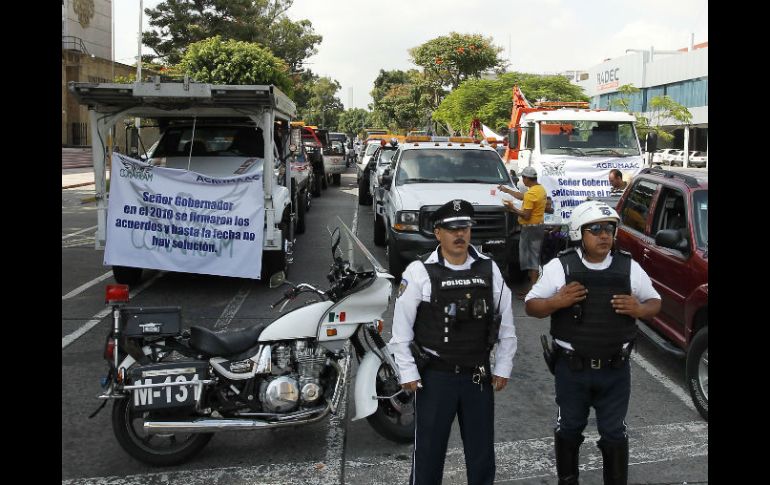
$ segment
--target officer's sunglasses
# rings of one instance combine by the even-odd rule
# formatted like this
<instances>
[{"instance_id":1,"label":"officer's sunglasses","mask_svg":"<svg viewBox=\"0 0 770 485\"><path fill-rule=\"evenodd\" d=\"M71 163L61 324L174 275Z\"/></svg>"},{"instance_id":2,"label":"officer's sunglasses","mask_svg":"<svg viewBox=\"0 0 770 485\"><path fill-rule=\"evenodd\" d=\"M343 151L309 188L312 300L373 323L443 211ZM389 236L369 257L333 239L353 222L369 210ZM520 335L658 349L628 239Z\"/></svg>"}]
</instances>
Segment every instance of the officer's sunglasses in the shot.
<instances>
[{"instance_id":1,"label":"officer's sunglasses","mask_svg":"<svg viewBox=\"0 0 770 485\"><path fill-rule=\"evenodd\" d=\"M608 222L603 224L597 223L590 224L583 227L583 230L590 232L593 236L599 236L602 231L606 231L608 234L613 235L615 234L616 224L612 222Z\"/></svg>"}]
</instances>

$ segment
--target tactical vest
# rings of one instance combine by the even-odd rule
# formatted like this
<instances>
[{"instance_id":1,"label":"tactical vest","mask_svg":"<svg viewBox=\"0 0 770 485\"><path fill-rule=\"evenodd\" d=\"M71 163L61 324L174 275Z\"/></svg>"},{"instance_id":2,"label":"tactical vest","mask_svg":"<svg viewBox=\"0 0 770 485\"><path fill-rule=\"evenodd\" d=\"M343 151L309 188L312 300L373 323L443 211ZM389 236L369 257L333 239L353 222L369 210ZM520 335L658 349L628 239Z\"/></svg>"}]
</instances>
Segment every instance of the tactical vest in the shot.
<instances>
[{"instance_id":1,"label":"tactical vest","mask_svg":"<svg viewBox=\"0 0 770 485\"><path fill-rule=\"evenodd\" d=\"M603 270L594 270L586 268L574 247L560 253L559 258L565 273L565 285L576 280L588 289L587 298L580 303L554 312L551 317L551 333L553 337L570 343L578 354L587 358L608 358L618 353L624 343L635 340L637 329L634 317L616 313L611 303L612 295L619 294L631 294L630 276L631 258L628 253L616 251L609 267Z\"/></svg>"},{"instance_id":2,"label":"tactical vest","mask_svg":"<svg viewBox=\"0 0 770 485\"><path fill-rule=\"evenodd\" d=\"M477 258L468 270L453 270L443 266L443 258L439 248L439 263L424 264L430 278L431 286L431 302L422 301L418 307L414 327L416 344L437 352L442 360L454 365L471 366L485 364L489 358L489 334L495 312L493 293L493 260L480 258L473 249L469 247L469 253Z\"/></svg>"}]
</instances>

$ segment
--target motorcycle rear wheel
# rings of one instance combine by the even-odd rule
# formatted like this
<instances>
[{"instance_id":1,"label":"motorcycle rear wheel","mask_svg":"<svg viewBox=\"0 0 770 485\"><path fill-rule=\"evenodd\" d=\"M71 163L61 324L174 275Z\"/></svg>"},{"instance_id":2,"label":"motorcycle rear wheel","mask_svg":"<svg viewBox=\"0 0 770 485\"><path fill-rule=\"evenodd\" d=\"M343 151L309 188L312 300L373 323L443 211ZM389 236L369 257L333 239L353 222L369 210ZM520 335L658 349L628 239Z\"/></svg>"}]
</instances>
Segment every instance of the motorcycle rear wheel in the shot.
<instances>
[{"instance_id":1,"label":"motorcycle rear wheel","mask_svg":"<svg viewBox=\"0 0 770 485\"><path fill-rule=\"evenodd\" d=\"M399 443L408 443L413 442L415 425L414 416L414 393L402 393L390 399L379 399L377 409L374 414L367 417L367 421L377 433L389 440ZM390 396L402 389L395 375L388 364L383 363L377 373L376 391L378 396Z\"/></svg>"},{"instance_id":2,"label":"motorcycle rear wheel","mask_svg":"<svg viewBox=\"0 0 770 485\"><path fill-rule=\"evenodd\" d=\"M112 419L113 431L119 444L130 455L140 461L152 466L172 466L186 462L203 448L212 437L214 433L172 433L151 435L144 433L142 428L144 417L147 413L134 411L130 405L130 397L114 401L112 413Z\"/></svg>"}]
</instances>

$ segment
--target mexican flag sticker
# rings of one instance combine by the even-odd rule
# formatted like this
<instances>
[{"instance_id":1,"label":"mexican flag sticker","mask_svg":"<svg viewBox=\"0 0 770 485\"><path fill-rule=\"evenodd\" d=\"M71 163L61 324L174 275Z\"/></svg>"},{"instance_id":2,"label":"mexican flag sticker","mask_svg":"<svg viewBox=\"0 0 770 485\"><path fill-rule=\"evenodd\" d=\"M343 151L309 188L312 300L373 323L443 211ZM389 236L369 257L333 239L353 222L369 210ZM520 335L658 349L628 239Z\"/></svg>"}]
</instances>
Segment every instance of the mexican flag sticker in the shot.
<instances>
[{"instance_id":1,"label":"mexican flag sticker","mask_svg":"<svg viewBox=\"0 0 770 485\"><path fill-rule=\"evenodd\" d=\"M328 322L332 323L335 322L345 322L346 317L346 313L344 312L339 312L337 313L333 312L329 312L328 317Z\"/></svg>"}]
</instances>

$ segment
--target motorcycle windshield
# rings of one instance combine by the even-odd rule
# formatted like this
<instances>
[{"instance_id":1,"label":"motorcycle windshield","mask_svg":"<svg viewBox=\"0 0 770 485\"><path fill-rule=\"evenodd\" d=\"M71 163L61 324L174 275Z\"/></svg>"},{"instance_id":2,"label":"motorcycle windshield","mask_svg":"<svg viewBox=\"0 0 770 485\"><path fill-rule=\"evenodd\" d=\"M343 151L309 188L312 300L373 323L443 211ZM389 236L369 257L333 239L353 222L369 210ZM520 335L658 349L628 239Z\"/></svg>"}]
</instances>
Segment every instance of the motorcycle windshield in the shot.
<instances>
[{"instance_id":1,"label":"motorcycle windshield","mask_svg":"<svg viewBox=\"0 0 770 485\"><path fill-rule=\"evenodd\" d=\"M341 232L340 245L337 251L342 253L342 257L348 260L351 268L357 272L367 272L376 271L382 273L387 273L387 269L383 267L348 227L338 215L337 218Z\"/></svg>"}]
</instances>

